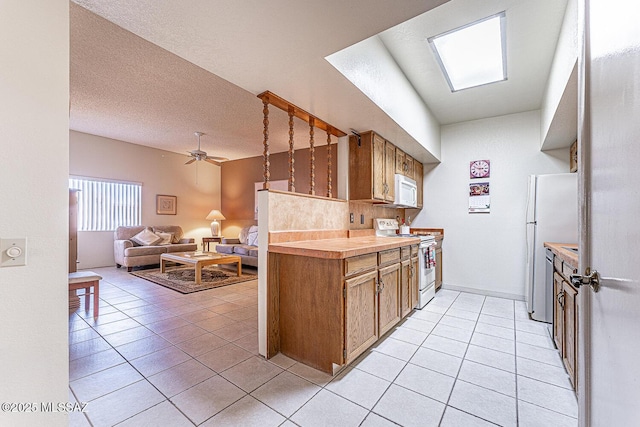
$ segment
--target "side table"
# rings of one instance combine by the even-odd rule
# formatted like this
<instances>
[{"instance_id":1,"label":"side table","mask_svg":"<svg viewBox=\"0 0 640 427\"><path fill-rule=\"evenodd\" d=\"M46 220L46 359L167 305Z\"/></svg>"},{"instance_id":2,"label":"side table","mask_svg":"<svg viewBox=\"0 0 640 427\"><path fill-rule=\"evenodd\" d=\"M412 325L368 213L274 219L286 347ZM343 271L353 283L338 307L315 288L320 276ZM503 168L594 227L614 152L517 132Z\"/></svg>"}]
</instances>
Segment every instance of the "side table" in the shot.
<instances>
[{"instance_id":1,"label":"side table","mask_svg":"<svg viewBox=\"0 0 640 427\"><path fill-rule=\"evenodd\" d=\"M223 237L221 236L219 237L203 237L202 240L202 245L203 251L209 252L209 244L213 242L214 243L219 243L222 241Z\"/></svg>"}]
</instances>

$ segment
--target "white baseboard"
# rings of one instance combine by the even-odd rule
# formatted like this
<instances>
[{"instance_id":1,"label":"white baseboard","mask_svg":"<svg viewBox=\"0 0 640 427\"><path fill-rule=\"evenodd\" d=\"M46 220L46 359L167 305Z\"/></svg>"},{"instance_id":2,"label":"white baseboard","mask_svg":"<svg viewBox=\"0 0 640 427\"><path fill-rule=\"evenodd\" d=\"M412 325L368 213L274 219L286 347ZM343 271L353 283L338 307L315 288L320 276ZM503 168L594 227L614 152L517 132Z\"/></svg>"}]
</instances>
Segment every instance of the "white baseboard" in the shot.
<instances>
[{"instance_id":1,"label":"white baseboard","mask_svg":"<svg viewBox=\"0 0 640 427\"><path fill-rule=\"evenodd\" d=\"M500 298L511 299L521 301L526 300L524 295L513 294L482 289L472 288L462 286L443 283L441 289L470 293Z\"/></svg>"}]
</instances>

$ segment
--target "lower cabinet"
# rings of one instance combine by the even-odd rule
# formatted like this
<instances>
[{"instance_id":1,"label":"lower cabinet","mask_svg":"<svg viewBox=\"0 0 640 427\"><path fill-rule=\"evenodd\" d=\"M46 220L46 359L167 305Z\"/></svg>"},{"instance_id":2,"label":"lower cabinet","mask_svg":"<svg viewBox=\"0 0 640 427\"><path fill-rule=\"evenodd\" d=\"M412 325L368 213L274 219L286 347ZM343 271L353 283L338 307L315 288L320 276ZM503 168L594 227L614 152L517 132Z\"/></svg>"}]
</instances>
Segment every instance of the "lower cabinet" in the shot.
<instances>
[{"instance_id":1,"label":"lower cabinet","mask_svg":"<svg viewBox=\"0 0 640 427\"><path fill-rule=\"evenodd\" d=\"M555 262L554 283L554 306L553 327L554 341L559 351L573 387L577 387L576 365L577 357L577 348L578 306L577 299L578 291L570 284L566 275L572 273L573 267L568 267L556 258Z\"/></svg>"},{"instance_id":2,"label":"lower cabinet","mask_svg":"<svg viewBox=\"0 0 640 427\"><path fill-rule=\"evenodd\" d=\"M379 269L379 292L378 296L379 312L379 335L382 336L400 321L401 317L400 310L400 264L396 263Z\"/></svg>"},{"instance_id":3,"label":"lower cabinet","mask_svg":"<svg viewBox=\"0 0 640 427\"><path fill-rule=\"evenodd\" d=\"M345 281L345 338L346 362L349 363L370 346L378 339L378 272L374 270Z\"/></svg>"},{"instance_id":4,"label":"lower cabinet","mask_svg":"<svg viewBox=\"0 0 640 427\"><path fill-rule=\"evenodd\" d=\"M412 256L402 261L399 248L339 260L280 254L269 254L269 272L268 297L270 304L277 305L278 323L270 333L278 345L269 345L271 355L278 351L298 361L333 375L336 368L350 363L396 325L416 306L418 291L417 272L418 258ZM279 298L269 298L272 291ZM405 253L409 256L410 252L407 246Z\"/></svg>"}]
</instances>

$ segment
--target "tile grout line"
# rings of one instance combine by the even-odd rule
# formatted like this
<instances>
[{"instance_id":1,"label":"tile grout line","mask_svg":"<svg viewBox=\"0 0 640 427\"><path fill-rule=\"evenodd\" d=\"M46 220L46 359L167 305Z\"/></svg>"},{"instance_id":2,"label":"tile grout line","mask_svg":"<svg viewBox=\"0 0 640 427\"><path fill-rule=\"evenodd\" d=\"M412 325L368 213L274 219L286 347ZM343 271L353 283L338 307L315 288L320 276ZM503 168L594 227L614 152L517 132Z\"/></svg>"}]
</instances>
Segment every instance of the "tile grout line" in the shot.
<instances>
[{"instance_id":1,"label":"tile grout line","mask_svg":"<svg viewBox=\"0 0 640 427\"><path fill-rule=\"evenodd\" d=\"M458 381L467 382L459 379L459 373L461 369L462 365L466 359L466 355L471 344L471 340L475 331L478 321L476 320L470 339L466 347L465 352L462 358L462 361L458 370L452 387L446 402L445 406L445 410L442 415L439 424L439 426L442 422L447 408L450 407L454 408L471 416L481 419L495 425L495 423L492 422L476 415L455 407L456 406L449 405L449 402L453 393L455 386ZM478 317L482 313L482 309L486 301L486 296L484 296L483 300ZM456 298L456 299L460 296L460 292Z\"/></svg>"},{"instance_id":2,"label":"tile grout line","mask_svg":"<svg viewBox=\"0 0 640 427\"><path fill-rule=\"evenodd\" d=\"M135 358L130 360L124 355L114 346L108 341L106 340L104 335L98 331L90 324L84 318L80 317L84 321L88 324L88 326L96 332L110 347L112 349L122 357L128 365L141 375L143 380L144 380L160 393L165 399L167 401L187 419L191 422L196 426L197 424L186 414L175 405L171 398L167 396L160 390L150 381L149 381L148 377L138 370L131 362ZM204 422L211 418L212 418L230 406L236 403L243 398L251 394L244 391L244 390L238 387L241 391L245 392L245 395L223 408L215 414L203 421ZM118 312L124 314L127 318L135 321L135 319L130 316L111 304L105 300L102 300L110 306L114 307ZM159 402L159 403L148 408L146 408L142 411L132 415L123 420L118 422L122 422L135 416L151 408L156 406L163 402ZM228 381L232 384L237 387L236 385L231 382L221 375L220 376L221 372L211 370L226 381ZM113 390L102 396L105 396L119 390L120 390L130 385L129 383L128 385L115 390ZM189 360L194 360L199 363L202 364L199 360L189 354L185 352L189 356ZM174 347L181 351L184 351L178 347L173 343L168 341L171 345L166 348ZM155 335L163 339L158 333L149 329ZM225 371L243 362L243 361L238 363L225 369ZM194 387L199 384L207 380L204 380L188 388L190 389ZM156 350L146 355L140 356L140 358L150 355L156 352ZM122 289L118 285L108 282L113 286L117 287L118 289ZM124 291L134 296L138 299L146 300L128 292ZM92 426L93 424L89 419L88 415L84 415ZM232 344L239 348L243 348L229 341L228 344ZM70 389L77 401L77 398L70 386ZM160 373L172 368L168 368L161 371L157 373ZM170 310L170 308L160 308L163 310ZM141 324L141 326L146 328L146 326ZM134 384L140 381L133 382L132 384ZM240 323L239 321L235 321L233 322ZM140 340L135 340L131 342L139 341ZM263 385L262 383L258 388ZM190 324L194 324L188 321ZM97 398L102 397L101 395ZM121 320L126 320L125 318ZM109 323L114 323L113 321ZM180 316L175 316L178 317ZM209 332L211 331L206 331ZM249 359L244 359L247 360ZM205 366L207 365L202 365ZM102 371L97 371L100 372Z\"/></svg>"}]
</instances>

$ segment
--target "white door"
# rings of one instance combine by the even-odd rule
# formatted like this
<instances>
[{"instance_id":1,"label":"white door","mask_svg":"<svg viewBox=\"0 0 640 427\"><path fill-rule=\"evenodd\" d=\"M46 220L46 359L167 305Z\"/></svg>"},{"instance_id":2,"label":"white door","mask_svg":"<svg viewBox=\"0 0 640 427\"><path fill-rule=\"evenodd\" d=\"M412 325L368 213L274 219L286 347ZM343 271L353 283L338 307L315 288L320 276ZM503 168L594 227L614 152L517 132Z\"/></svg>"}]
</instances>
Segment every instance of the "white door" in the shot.
<instances>
[{"instance_id":1,"label":"white door","mask_svg":"<svg viewBox=\"0 0 640 427\"><path fill-rule=\"evenodd\" d=\"M601 289L596 293L586 287L580 288L579 311L579 330L578 389L581 426L631 426L640 424L640 248L640 178L637 173L640 159L640 2L627 0L582 0L580 10L583 14L585 51L580 58L580 99L579 106L580 174L581 194L586 195L581 201L580 269L590 266L601 274Z\"/></svg>"}]
</instances>

